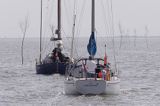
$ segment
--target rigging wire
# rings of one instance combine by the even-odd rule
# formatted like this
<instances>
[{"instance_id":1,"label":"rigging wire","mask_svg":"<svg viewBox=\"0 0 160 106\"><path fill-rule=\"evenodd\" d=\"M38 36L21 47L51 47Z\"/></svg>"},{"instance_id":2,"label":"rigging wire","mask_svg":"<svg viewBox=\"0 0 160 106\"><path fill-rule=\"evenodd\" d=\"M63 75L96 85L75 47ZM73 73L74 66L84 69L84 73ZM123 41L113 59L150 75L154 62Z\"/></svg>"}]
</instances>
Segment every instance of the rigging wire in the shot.
<instances>
[{"instance_id":1,"label":"rigging wire","mask_svg":"<svg viewBox=\"0 0 160 106\"><path fill-rule=\"evenodd\" d=\"M68 17L72 15L69 15L68 9L65 1L64 4L65 10L67 14L66 13L67 17L68 22L67 20L68 24L69 27L66 28L72 28L71 27L71 23L70 25L71 21L70 23L70 17ZM62 27L63 31L65 37L66 36L65 38L68 39L65 41L70 41L70 39L71 38L67 37L67 35ZM68 44L67 47L70 47L68 45L70 44L66 43ZM70 8L71 10L71 6L69 6ZM69 4L71 4L70 1ZM68 29L70 30L72 29ZM69 49L68 51L70 51ZM70 35L70 34L69 33L69 35Z\"/></svg>"},{"instance_id":2,"label":"rigging wire","mask_svg":"<svg viewBox=\"0 0 160 106\"><path fill-rule=\"evenodd\" d=\"M101 3L102 6L101 6L104 13L103 16L104 14L104 19L107 21L104 23L105 25L105 29L107 29L106 34L107 35L109 35L109 26L107 20L107 15L106 17L105 10L106 10L104 4L104 2L102 0ZM109 10L108 8L107 10ZM108 30L108 34L107 32ZM108 7L108 6L107 5L107 7Z\"/></svg>"},{"instance_id":3,"label":"rigging wire","mask_svg":"<svg viewBox=\"0 0 160 106\"><path fill-rule=\"evenodd\" d=\"M50 38L53 37L55 37L55 26L56 24L51 21L50 23L52 24L49 25L51 32ZM53 16L54 10L53 12L54 8L54 5L51 5L50 9L51 7L50 13L53 13L49 15L51 16L49 17L53 18ZM55 42L52 43L51 41L51 46L48 47L50 47L49 50L53 49L55 46ZM56 1L54 0L52 0L51 4L55 4L57 3L53 3Z\"/></svg>"},{"instance_id":4,"label":"rigging wire","mask_svg":"<svg viewBox=\"0 0 160 106\"><path fill-rule=\"evenodd\" d=\"M112 35L110 34L111 31L110 30L112 29L110 27L112 26L110 25L110 18L111 16L110 15L112 14L110 13L110 8L109 7L111 7L109 6L109 2L104 2L102 1L100 2L101 8L102 9L102 12L103 14L102 15L103 15L104 23L103 23L106 30L105 30L105 33L106 33L105 38L108 39L104 41L104 44L107 44L107 48L110 47L110 43L109 43L109 37L107 38L107 35L109 35L109 36ZM103 48L101 48L101 51L103 51ZM108 12L105 11L106 9ZM108 22L107 20L109 20ZM105 8L105 7L107 7ZM106 5L105 4L106 4ZM105 5L105 6L104 6ZM107 8L107 9L106 8ZM107 16L108 16L108 17Z\"/></svg>"},{"instance_id":5,"label":"rigging wire","mask_svg":"<svg viewBox=\"0 0 160 106\"><path fill-rule=\"evenodd\" d=\"M82 6L83 6L80 13L80 17L77 25L77 35L79 35L80 30L78 30L81 24L80 25L81 21L82 16L83 17L86 4L86 0L84 0Z\"/></svg>"},{"instance_id":6,"label":"rigging wire","mask_svg":"<svg viewBox=\"0 0 160 106\"><path fill-rule=\"evenodd\" d=\"M48 0L47 3L45 10L46 11L45 15L46 17L44 23L44 28L45 26L43 34L45 36L48 30L49 27L47 27L48 25L51 21L51 19L53 14L50 14L52 13L48 10L52 10L50 11L54 10L49 8L53 8L53 5L48 5L53 3L50 3L50 1ZM48 37L44 37L43 38L43 43L44 43L42 52L44 52L41 54L46 54L47 50L47 47L50 47L49 44L50 46L50 42L48 42ZM52 2L56 1L54 0L52 1L51 2Z\"/></svg>"},{"instance_id":7,"label":"rigging wire","mask_svg":"<svg viewBox=\"0 0 160 106\"><path fill-rule=\"evenodd\" d=\"M73 57L74 48L74 44L75 36L75 32L76 18L76 0L74 0L74 4L73 17L73 22L72 31L72 35L71 46L71 50L70 57L73 58L74 56ZM76 51L76 48L75 49Z\"/></svg>"},{"instance_id":8,"label":"rigging wire","mask_svg":"<svg viewBox=\"0 0 160 106\"><path fill-rule=\"evenodd\" d=\"M105 9L106 11L104 4L104 2L103 1L99 2L101 3L101 6L103 14L102 14L105 21L104 23L105 25L104 26L106 30L105 31L106 34L107 35L109 35L109 26L107 20L106 12ZM107 41L109 40L105 40L105 45L106 43L108 48L109 42ZM107 39L107 36L106 37L106 39Z\"/></svg>"},{"instance_id":9,"label":"rigging wire","mask_svg":"<svg viewBox=\"0 0 160 106\"><path fill-rule=\"evenodd\" d=\"M107 8L108 7L107 11L108 9L108 15L109 23L108 24L109 28L108 26L109 30L109 35L113 36L113 35L112 31L113 32L112 28L113 30L112 26L113 28L112 23L112 5L111 7L112 4L110 0L107 0L107 6L108 4Z\"/></svg>"},{"instance_id":10,"label":"rigging wire","mask_svg":"<svg viewBox=\"0 0 160 106\"><path fill-rule=\"evenodd\" d=\"M76 18L77 8L77 4L76 6L77 2L76 0L75 0L74 5L74 11L73 11L75 14L75 23L74 23L76 28L76 24L75 25L76 22ZM75 47L76 57L80 56L78 54L78 52L77 47L76 49ZM74 29L74 34L75 34L75 27ZM74 17L73 16L73 18L74 18ZM74 42L74 44L75 44L75 43ZM74 35L74 36L75 36L75 35Z\"/></svg>"},{"instance_id":11,"label":"rigging wire","mask_svg":"<svg viewBox=\"0 0 160 106\"><path fill-rule=\"evenodd\" d=\"M110 0L111 4L111 14L112 18L111 16L112 21L111 19L112 24L112 28L113 40L113 45L114 59L115 63L116 73L114 73L118 75L118 73L117 64L116 58L115 54L116 56L115 51L115 45L114 32L114 21L113 17L114 19L113 14L113 5L112 0Z\"/></svg>"},{"instance_id":12,"label":"rigging wire","mask_svg":"<svg viewBox=\"0 0 160 106\"><path fill-rule=\"evenodd\" d=\"M47 5L47 12L46 15L45 15L47 18L46 18L47 20L45 22L46 27L45 27L44 35L46 35L47 29L48 28L47 25L49 23L51 22L51 16L52 14L50 14L50 12L48 12L50 8L53 8L53 5L52 5L49 7L49 3L48 3L48 5ZM43 49L43 54L46 54L46 52L49 52L47 51L49 46L50 48L49 50L51 50L52 46L50 46L51 44L50 42L48 42L48 37L47 38L44 38L44 43L46 43L44 44L44 47L43 47L44 49ZM68 18L68 21L67 21L69 25L69 18ZM63 31L65 33L64 28ZM53 0L53 3L55 0ZM54 9L51 9L51 11ZM65 5L66 8L66 5ZM49 28L49 29L51 29ZM49 2L49 1L48 1ZM52 6L52 7L51 7ZM66 34L65 34L66 35Z\"/></svg>"},{"instance_id":13,"label":"rigging wire","mask_svg":"<svg viewBox=\"0 0 160 106\"><path fill-rule=\"evenodd\" d=\"M64 38L68 39L65 41L69 41L70 40L67 36L67 35L64 30L63 27L61 28L63 33L65 33L62 35L66 36ZM67 47L69 47L69 44L67 42L63 48L67 50ZM69 51L69 50L68 49L68 51Z\"/></svg>"},{"instance_id":14,"label":"rigging wire","mask_svg":"<svg viewBox=\"0 0 160 106\"><path fill-rule=\"evenodd\" d=\"M70 17L69 16L73 16L69 14L67 5L66 5L66 2L64 2L64 7L65 7L65 10L66 12L65 13L68 13L66 15L67 16L67 19L68 21L67 22L69 27L66 28L71 28L71 24L70 24L71 22L70 22ZM65 32L63 28L63 32L66 37L67 40L66 41L70 41L70 38L69 37L67 37L67 34ZM69 6L71 11L71 6ZM68 4L72 4L70 2ZM68 46L69 45L67 42L68 45L67 46L70 47L70 46ZM69 52L70 50L68 50ZM71 29L68 29L71 30ZM71 35L71 34L68 34ZM69 33L70 33L70 32ZM71 44L71 43L70 43Z\"/></svg>"},{"instance_id":15,"label":"rigging wire","mask_svg":"<svg viewBox=\"0 0 160 106\"><path fill-rule=\"evenodd\" d=\"M104 18L106 19L106 23L105 28L106 26L108 30L107 29L106 34L107 32L108 31L108 36L109 34L108 41L111 35L112 37L111 31L112 33L111 29L112 31L111 26L112 26L111 19L112 15L111 17L111 10L109 9L111 9L109 0L108 0L104 3L103 1L102 3L103 11L104 11L104 15L105 17ZM108 10L107 11L107 12L106 14L104 10ZM105 9L105 5L103 4L106 4L106 8L108 9ZM111 44L109 43L109 41L107 45ZM107 40L107 35L106 38ZM108 23L107 21L108 19ZM107 42L106 41L106 43L107 43ZM111 48L111 45L110 46ZM109 47L109 46L108 45L108 47Z\"/></svg>"},{"instance_id":16,"label":"rigging wire","mask_svg":"<svg viewBox=\"0 0 160 106\"><path fill-rule=\"evenodd\" d=\"M69 27L66 28L71 28L70 27L71 23L70 19L72 19L68 16L70 16L66 2L66 0L64 0L63 5L64 3L65 11L64 13L66 14L67 23ZM69 6L70 8L71 8L71 6ZM70 4L69 2L68 4ZM67 29L69 30L71 29ZM70 10L71 10L71 9L70 9Z\"/></svg>"},{"instance_id":17,"label":"rigging wire","mask_svg":"<svg viewBox=\"0 0 160 106\"><path fill-rule=\"evenodd\" d=\"M78 23L77 25L77 29L76 34L78 37L80 33L80 28L83 15L84 15L84 11L86 6L86 0L83 0L82 7L82 9L80 11L79 19L77 23ZM75 44L76 48L77 47L79 46L76 44L81 44L79 43ZM79 53L77 51L78 57L79 58L80 57ZM78 38L77 37L76 42L78 42ZM82 52L81 53L82 55Z\"/></svg>"}]
</instances>

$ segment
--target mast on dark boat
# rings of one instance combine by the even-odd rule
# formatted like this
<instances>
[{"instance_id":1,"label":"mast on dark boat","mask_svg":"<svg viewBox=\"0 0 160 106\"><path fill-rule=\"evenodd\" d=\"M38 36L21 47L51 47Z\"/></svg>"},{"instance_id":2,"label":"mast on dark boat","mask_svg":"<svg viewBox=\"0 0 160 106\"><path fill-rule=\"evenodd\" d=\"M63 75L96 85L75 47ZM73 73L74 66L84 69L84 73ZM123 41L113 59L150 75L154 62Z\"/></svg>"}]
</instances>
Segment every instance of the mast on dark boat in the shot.
<instances>
[{"instance_id":1,"label":"mast on dark boat","mask_svg":"<svg viewBox=\"0 0 160 106\"><path fill-rule=\"evenodd\" d=\"M57 0L58 5L57 3L58 7L57 5L57 21L58 21L57 25L58 23L57 28L55 33L59 36L57 37L53 37L49 40L53 41L62 40L61 33L61 0Z\"/></svg>"},{"instance_id":2,"label":"mast on dark boat","mask_svg":"<svg viewBox=\"0 0 160 106\"><path fill-rule=\"evenodd\" d=\"M59 40L63 39L61 37L61 0L58 0L58 30L57 28L58 34L57 32L58 36L58 40Z\"/></svg>"},{"instance_id":3,"label":"mast on dark boat","mask_svg":"<svg viewBox=\"0 0 160 106\"><path fill-rule=\"evenodd\" d=\"M40 17L40 54L39 61L41 64L41 58L42 46L42 0L41 1L41 2L40 6L41 4L40 8L41 6Z\"/></svg>"}]
</instances>

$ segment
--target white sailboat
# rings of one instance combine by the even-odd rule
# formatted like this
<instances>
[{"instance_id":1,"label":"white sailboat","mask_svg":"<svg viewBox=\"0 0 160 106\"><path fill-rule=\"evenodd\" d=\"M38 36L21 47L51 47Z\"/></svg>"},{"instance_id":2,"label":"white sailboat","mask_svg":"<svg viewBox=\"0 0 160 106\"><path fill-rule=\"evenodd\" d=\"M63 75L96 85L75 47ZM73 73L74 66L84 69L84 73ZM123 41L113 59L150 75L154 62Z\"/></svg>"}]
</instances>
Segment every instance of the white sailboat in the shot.
<instances>
[{"instance_id":1,"label":"white sailboat","mask_svg":"<svg viewBox=\"0 0 160 106\"><path fill-rule=\"evenodd\" d=\"M87 46L88 51L90 55L89 58L82 58L76 61L73 65L69 67L67 72L66 75L66 79L64 82L65 90L65 94L119 94L120 92L120 80L116 74L115 71L112 70L110 65L107 61L107 58L106 53L104 59L100 58L94 58L94 56L96 53L96 49L95 32L95 0L92 0L92 13L91 24L92 22L91 35L89 40L89 44Z\"/></svg>"}]
</instances>

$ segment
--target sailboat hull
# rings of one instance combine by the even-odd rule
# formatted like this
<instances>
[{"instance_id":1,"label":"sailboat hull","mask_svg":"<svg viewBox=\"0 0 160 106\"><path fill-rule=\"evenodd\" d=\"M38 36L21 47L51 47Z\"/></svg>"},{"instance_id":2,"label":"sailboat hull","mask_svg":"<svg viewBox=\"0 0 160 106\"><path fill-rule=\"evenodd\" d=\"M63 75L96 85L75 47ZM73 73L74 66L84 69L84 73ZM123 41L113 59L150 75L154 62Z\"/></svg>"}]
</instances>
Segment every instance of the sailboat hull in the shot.
<instances>
[{"instance_id":1,"label":"sailboat hull","mask_svg":"<svg viewBox=\"0 0 160 106\"><path fill-rule=\"evenodd\" d=\"M110 81L103 80L87 79L89 80L83 79L78 79L66 80L64 83L65 88L64 91L65 89L65 94L70 95L84 94L82 95L91 94L96 95L103 94L112 95L116 95L120 94L120 79L116 78L117 79L114 79Z\"/></svg>"},{"instance_id":2,"label":"sailboat hull","mask_svg":"<svg viewBox=\"0 0 160 106\"><path fill-rule=\"evenodd\" d=\"M52 74L53 74L57 73L63 75L65 74L66 68L67 65L69 65L65 63L55 62L53 63L48 63L40 64L36 64L36 73L39 74L49 74L47 75Z\"/></svg>"}]
</instances>

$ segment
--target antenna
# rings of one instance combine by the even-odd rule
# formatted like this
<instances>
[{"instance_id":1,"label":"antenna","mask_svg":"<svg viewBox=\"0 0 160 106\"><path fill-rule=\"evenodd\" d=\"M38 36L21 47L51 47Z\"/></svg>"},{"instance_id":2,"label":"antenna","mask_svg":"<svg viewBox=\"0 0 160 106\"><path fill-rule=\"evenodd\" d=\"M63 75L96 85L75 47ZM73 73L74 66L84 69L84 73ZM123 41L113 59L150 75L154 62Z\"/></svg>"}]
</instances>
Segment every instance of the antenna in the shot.
<instances>
[{"instance_id":1,"label":"antenna","mask_svg":"<svg viewBox=\"0 0 160 106\"><path fill-rule=\"evenodd\" d=\"M106 43L105 45L105 54L106 52Z\"/></svg>"}]
</instances>

